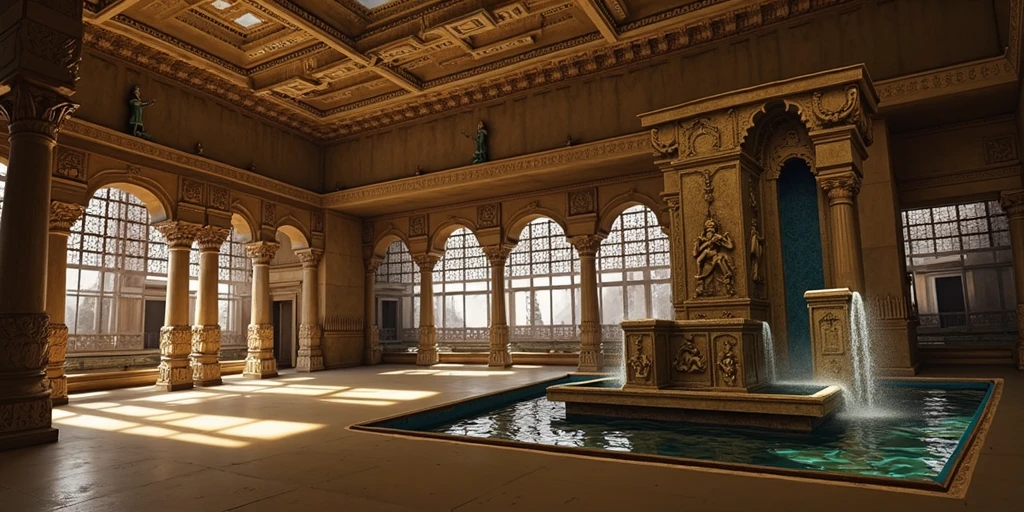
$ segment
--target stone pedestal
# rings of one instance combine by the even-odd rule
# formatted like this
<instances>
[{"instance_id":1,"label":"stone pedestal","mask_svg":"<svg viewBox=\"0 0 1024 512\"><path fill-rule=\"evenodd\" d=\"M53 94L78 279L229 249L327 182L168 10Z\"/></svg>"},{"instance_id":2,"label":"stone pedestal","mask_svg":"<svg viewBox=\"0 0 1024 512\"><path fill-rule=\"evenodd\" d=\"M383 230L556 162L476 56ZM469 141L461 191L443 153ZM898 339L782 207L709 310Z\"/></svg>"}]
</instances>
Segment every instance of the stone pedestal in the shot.
<instances>
[{"instance_id":1,"label":"stone pedestal","mask_svg":"<svg viewBox=\"0 0 1024 512\"><path fill-rule=\"evenodd\" d=\"M190 356L192 371L192 381L195 386L206 387L220 385L222 381L219 359L219 352L221 344L221 326L216 325L193 325L191 333L191 352Z\"/></svg>"},{"instance_id":2,"label":"stone pedestal","mask_svg":"<svg viewBox=\"0 0 1024 512\"><path fill-rule=\"evenodd\" d=\"M162 327L160 333L160 347L161 361L158 367L158 376L156 388L162 391L174 391L193 388L193 376L190 366L189 356L191 352L192 331L191 326L183 325Z\"/></svg>"},{"instance_id":3,"label":"stone pedestal","mask_svg":"<svg viewBox=\"0 0 1024 512\"><path fill-rule=\"evenodd\" d=\"M324 365L322 351L320 346L323 334L320 326L316 324L301 324L299 328L299 346L296 370L300 372L307 372L320 371L324 370Z\"/></svg>"},{"instance_id":4,"label":"stone pedestal","mask_svg":"<svg viewBox=\"0 0 1024 512\"><path fill-rule=\"evenodd\" d=\"M625 335L626 379L624 389L704 389L717 391L754 392L768 383L765 362L761 322L744 319L716 319L712 320L685 320L681 321L653 320L627 321L622 324Z\"/></svg>"},{"instance_id":5,"label":"stone pedestal","mask_svg":"<svg viewBox=\"0 0 1024 512\"><path fill-rule=\"evenodd\" d=\"M804 296L809 309L813 372L813 379L818 382L842 385L848 389L852 389L855 383L854 352L851 342L851 306L853 294L847 287L842 289L815 290L807 291Z\"/></svg>"},{"instance_id":6,"label":"stone pedestal","mask_svg":"<svg viewBox=\"0 0 1024 512\"><path fill-rule=\"evenodd\" d=\"M243 378L259 379L276 377L278 374L276 362L273 355L273 324L254 325L250 324L247 330L247 354L243 374Z\"/></svg>"}]
</instances>

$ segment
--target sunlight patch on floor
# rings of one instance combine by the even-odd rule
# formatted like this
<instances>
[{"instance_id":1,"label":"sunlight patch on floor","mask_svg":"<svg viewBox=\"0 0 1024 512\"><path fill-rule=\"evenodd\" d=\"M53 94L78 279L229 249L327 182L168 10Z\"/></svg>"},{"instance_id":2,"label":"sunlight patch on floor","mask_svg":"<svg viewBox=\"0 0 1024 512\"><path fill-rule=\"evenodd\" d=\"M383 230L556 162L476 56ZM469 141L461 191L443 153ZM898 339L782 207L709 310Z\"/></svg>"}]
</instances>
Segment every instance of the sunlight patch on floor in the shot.
<instances>
[{"instance_id":1,"label":"sunlight patch on floor","mask_svg":"<svg viewBox=\"0 0 1024 512\"><path fill-rule=\"evenodd\" d=\"M509 370L453 370L431 369L415 369L413 370L398 370L380 373L379 375L415 375L419 376L426 375L440 376L473 377L501 376L514 375L516 372Z\"/></svg>"}]
</instances>

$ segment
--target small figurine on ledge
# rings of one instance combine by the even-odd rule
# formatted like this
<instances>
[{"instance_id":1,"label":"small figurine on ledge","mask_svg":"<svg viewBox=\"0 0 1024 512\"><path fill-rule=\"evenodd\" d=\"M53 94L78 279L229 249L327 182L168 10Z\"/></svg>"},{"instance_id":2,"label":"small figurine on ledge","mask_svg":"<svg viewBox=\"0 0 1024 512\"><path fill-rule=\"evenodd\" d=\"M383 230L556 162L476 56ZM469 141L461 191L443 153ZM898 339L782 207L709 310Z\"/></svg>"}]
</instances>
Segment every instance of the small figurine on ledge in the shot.
<instances>
[{"instance_id":1,"label":"small figurine on ledge","mask_svg":"<svg viewBox=\"0 0 1024 512\"><path fill-rule=\"evenodd\" d=\"M203 155L204 149L204 148L201 142L197 142L196 146L195 151L197 155Z\"/></svg>"},{"instance_id":2,"label":"small figurine on ledge","mask_svg":"<svg viewBox=\"0 0 1024 512\"><path fill-rule=\"evenodd\" d=\"M143 124L143 109L154 104L157 100L143 101L141 98L141 89L137 84L133 90L133 94L129 101L132 111L129 123L129 132L134 136L142 138L146 140L152 140L151 135L145 132Z\"/></svg>"},{"instance_id":3,"label":"small figurine on ledge","mask_svg":"<svg viewBox=\"0 0 1024 512\"><path fill-rule=\"evenodd\" d=\"M573 145L574 143L573 139L572 139L571 135L567 135L565 143L565 147L569 147Z\"/></svg>"},{"instance_id":4,"label":"small figurine on ledge","mask_svg":"<svg viewBox=\"0 0 1024 512\"><path fill-rule=\"evenodd\" d=\"M475 139L475 150L471 164L483 163L488 161L487 142L488 132L484 123L481 119L478 123L477 130L475 136L472 136L463 132L463 134L466 138Z\"/></svg>"},{"instance_id":5,"label":"small figurine on ledge","mask_svg":"<svg viewBox=\"0 0 1024 512\"><path fill-rule=\"evenodd\" d=\"M414 173L414 176L419 176L423 174L423 170L422 169L418 164Z\"/></svg>"}]
</instances>

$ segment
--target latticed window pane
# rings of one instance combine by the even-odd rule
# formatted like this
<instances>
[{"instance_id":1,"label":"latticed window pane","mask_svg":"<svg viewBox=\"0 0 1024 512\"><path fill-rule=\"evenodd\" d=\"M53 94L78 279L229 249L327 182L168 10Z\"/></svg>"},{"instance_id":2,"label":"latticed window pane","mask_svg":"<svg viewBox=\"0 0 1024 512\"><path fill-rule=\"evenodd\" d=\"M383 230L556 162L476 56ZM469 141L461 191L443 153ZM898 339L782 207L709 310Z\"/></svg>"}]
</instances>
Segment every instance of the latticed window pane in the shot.
<instances>
[{"instance_id":1,"label":"latticed window pane","mask_svg":"<svg viewBox=\"0 0 1024 512\"><path fill-rule=\"evenodd\" d=\"M610 326L616 325L624 319L655 318L672 318L672 307L670 277L670 262L668 236L661 230L656 213L642 205L627 208L614 223L607 237L602 242L598 256L599 280L602 323Z\"/></svg>"},{"instance_id":2,"label":"latticed window pane","mask_svg":"<svg viewBox=\"0 0 1024 512\"><path fill-rule=\"evenodd\" d=\"M997 201L986 201L904 211L901 216L904 225L903 232L908 257L957 252L965 250L983 250L1008 246L1008 222Z\"/></svg>"},{"instance_id":3,"label":"latticed window pane","mask_svg":"<svg viewBox=\"0 0 1024 512\"><path fill-rule=\"evenodd\" d=\"M509 318L512 329L510 334L513 350L526 351L566 350L573 351L578 349L579 302L578 289L580 284L577 252L569 242L561 226L552 220L541 217L527 224L519 235L519 242L511 253L506 266L507 288L516 288L506 300L509 306ZM527 276L533 279L520 279Z\"/></svg>"}]
</instances>

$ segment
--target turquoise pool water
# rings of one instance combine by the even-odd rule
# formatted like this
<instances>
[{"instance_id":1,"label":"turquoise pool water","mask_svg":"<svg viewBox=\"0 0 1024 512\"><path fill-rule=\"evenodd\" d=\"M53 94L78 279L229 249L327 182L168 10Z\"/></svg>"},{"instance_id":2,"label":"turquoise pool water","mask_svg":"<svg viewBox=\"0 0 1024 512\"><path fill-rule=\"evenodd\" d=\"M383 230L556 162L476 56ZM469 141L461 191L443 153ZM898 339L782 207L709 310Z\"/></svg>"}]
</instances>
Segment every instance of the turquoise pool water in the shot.
<instances>
[{"instance_id":1,"label":"turquoise pool water","mask_svg":"<svg viewBox=\"0 0 1024 512\"><path fill-rule=\"evenodd\" d=\"M546 386L570 381L562 380L492 395L369 425L467 438L478 441L497 440L536 445L592 449L760 467L876 477L942 485L981 414L993 386L987 382L928 382L926 387L918 383L895 382L884 385L884 412L858 417L840 414L812 433L805 434L613 418L566 418L564 403L548 401L544 395Z\"/></svg>"}]
</instances>

